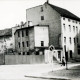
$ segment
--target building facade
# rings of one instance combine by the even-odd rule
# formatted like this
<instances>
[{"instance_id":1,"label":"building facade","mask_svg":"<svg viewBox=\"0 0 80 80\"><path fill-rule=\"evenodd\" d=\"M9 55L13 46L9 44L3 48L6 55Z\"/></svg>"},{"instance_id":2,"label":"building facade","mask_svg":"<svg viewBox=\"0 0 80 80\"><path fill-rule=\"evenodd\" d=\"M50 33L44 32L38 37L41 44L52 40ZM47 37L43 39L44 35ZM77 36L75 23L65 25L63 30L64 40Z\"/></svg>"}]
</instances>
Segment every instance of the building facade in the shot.
<instances>
[{"instance_id":1,"label":"building facade","mask_svg":"<svg viewBox=\"0 0 80 80\"><path fill-rule=\"evenodd\" d=\"M46 26L44 26L40 25L42 26L38 26L24 27L16 30L15 35L15 48L18 54L21 55L27 55L36 54L34 55L44 54L44 49L47 48L48 48L49 44L49 36L48 32L49 34L48 30L48 26L44 25Z\"/></svg>"},{"instance_id":2,"label":"building facade","mask_svg":"<svg viewBox=\"0 0 80 80\"><path fill-rule=\"evenodd\" d=\"M67 10L53 5L47 2L42 5L28 9L26 10L26 14L27 26L29 27L33 25L49 25L49 44L48 48L51 44L52 45L56 48L54 49L61 49L62 47L63 52L62 57L64 57L68 60L69 59L80 57L80 53L78 52L80 52L79 48L80 42L78 41L80 41L79 37L80 27L80 18L79 18Z\"/></svg>"}]
</instances>

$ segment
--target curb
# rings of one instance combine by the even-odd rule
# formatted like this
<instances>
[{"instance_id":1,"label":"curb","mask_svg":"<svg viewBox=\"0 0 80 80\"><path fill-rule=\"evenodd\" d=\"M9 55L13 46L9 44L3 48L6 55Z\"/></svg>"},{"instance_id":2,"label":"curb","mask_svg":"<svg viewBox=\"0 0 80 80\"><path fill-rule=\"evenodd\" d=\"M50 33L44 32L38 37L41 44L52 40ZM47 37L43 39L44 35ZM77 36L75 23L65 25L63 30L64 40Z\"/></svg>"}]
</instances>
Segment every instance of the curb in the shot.
<instances>
[{"instance_id":1,"label":"curb","mask_svg":"<svg viewBox=\"0 0 80 80\"><path fill-rule=\"evenodd\" d=\"M52 79L56 80L54 79L61 80L71 80L71 79L58 77L51 77L45 76L47 77L43 76L29 76L25 75L24 77L35 78L47 79Z\"/></svg>"}]
</instances>

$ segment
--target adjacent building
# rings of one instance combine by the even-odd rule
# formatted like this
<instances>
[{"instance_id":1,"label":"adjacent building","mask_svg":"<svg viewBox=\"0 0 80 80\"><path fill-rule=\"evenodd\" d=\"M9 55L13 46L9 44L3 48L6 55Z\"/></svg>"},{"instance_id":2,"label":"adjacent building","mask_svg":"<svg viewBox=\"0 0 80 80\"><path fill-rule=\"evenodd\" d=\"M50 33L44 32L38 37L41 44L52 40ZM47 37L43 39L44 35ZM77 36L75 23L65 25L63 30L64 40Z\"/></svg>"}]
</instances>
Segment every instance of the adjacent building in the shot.
<instances>
[{"instance_id":1,"label":"adjacent building","mask_svg":"<svg viewBox=\"0 0 80 80\"><path fill-rule=\"evenodd\" d=\"M48 48L49 44L49 38L48 25L40 25L42 26L38 25L34 25L36 26L24 27L16 30L15 35L15 49L16 49L18 54L21 55L27 55L36 54L34 55L44 54L44 49Z\"/></svg>"},{"instance_id":2,"label":"adjacent building","mask_svg":"<svg viewBox=\"0 0 80 80\"><path fill-rule=\"evenodd\" d=\"M0 54L5 54L3 53L8 54L13 53L13 46L12 33L12 29L11 28L9 29L0 30Z\"/></svg>"}]
</instances>

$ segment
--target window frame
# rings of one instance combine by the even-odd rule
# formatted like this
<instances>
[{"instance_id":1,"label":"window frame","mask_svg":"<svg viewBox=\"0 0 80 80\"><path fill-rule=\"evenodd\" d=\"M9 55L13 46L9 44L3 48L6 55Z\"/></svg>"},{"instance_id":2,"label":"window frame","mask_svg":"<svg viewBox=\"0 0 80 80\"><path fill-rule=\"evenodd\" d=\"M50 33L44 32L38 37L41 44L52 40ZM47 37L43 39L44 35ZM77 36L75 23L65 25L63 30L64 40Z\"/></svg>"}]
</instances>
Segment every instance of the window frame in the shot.
<instances>
[{"instance_id":1,"label":"window frame","mask_svg":"<svg viewBox=\"0 0 80 80\"><path fill-rule=\"evenodd\" d=\"M22 42L22 47L26 47L24 45L24 42Z\"/></svg>"},{"instance_id":2,"label":"window frame","mask_svg":"<svg viewBox=\"0 0 80 80\"><path fill-rule=\"evenodd\" d=\"M41 16L41 20L44 20L44 16Z\"/></svg>"},{"instance_id":3,"label":"window frame","mask_svg":"<svg viewBox=\"0 0 80 80\"><path fill-rule=\"evenodd\" d=\"M20 31L18 31L18 37L20 37Z\"/></svg>"},{"instance_id":4,"label":"window frame","mask_svg":"<svg viewBox=\"0 0 80 80\"><path fill-rule=\"evenodd\" d=\"M44 41L41 41L41 47L45 46L44 45Z\"/></svg>"},{"instance_id":5,"label":"window frame","mask_svg":"<svg viewBox=\"0 0 80 80\"><path fill-rule=\"evenodd\" d=\"M22 29L22 37L24 37L24 31Z\"/></svg>"}]
</instances>

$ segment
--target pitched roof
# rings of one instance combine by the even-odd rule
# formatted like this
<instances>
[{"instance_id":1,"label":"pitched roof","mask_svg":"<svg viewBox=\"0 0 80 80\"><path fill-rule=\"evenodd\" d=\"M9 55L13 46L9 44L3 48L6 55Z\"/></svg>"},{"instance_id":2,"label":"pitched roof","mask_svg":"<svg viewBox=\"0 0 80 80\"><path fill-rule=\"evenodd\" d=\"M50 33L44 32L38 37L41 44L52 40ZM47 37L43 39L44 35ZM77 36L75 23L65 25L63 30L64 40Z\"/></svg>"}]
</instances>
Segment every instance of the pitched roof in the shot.
<instances>
[{"instance_id":1,"label":"pitched roof","mask_svg":"<svg viewBox=\"0 0 80 80\"><path fill-rule=\"evenodd\" d=\"M9 29L0 30L0 34L1 38L3 36L12 36L12 29L11 28Z\"/></svg>"},{"instance_id":2,"label":"pitched roof","mask_svg":"<svg viewBox=\"0 0 80 80\"><path fill-rule=\"evenodd\" d=\"M80 21L80 18L75 15L69 11L65 9L55 6L49 3L48 3L52 8L58 12L61 16L69 18Z\"/></svg>"}]
</instances>

